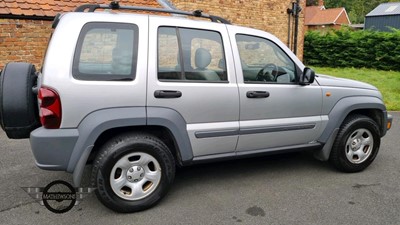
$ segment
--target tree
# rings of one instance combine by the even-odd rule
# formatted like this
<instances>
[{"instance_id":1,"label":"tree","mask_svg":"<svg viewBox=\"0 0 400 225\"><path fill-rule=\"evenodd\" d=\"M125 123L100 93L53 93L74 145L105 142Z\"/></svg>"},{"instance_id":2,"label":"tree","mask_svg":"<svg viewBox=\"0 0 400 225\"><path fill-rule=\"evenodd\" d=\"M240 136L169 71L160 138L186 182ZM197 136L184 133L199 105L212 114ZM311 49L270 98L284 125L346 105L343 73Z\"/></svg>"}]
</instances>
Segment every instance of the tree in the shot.
<instances>
[{"instance_id":1,"label":"tree","mask_svg":"<svg viewBox=\"0 0 400 225\"><path fill-rule=\"evenodd\" d=\"M306 6L313 6L318 5L318 0L306 0Z\"/></svg>"},{"instance_id":2,"label":"tree","mask_svg":"<svg viewBox=\"0 0 400 225\"><path fill-rule=\"evenodd\" d=\"M362 0L325 0L324 3L326 8L346 7L345 8L349 16L352 23L363 23L364 21L365 15L367 14L380 4L386 2L395 2L399 0L370 0L366 1Z\"/></svg>"}]
</instances>

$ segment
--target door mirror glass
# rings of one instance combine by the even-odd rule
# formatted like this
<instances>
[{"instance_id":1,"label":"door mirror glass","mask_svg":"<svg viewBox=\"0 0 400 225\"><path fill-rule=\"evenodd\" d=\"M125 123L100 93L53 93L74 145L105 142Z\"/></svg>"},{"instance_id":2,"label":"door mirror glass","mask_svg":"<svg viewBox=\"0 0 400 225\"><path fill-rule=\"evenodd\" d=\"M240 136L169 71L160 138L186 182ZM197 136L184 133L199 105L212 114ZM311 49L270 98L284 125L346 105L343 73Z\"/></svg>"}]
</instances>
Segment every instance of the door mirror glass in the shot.
<instances>
[{"instance_id":1,"label":"door mirror glass","mask_svg":"<svg viewBox=\"0 0 400 225\"><path fill-rule=\"evenodd\" d=\"M300 84L305 85L312 84L314 82L315 76L315 72L311 69L307 67L305 67L303 72L300 78Z\"/></svg>"}]
</instances>

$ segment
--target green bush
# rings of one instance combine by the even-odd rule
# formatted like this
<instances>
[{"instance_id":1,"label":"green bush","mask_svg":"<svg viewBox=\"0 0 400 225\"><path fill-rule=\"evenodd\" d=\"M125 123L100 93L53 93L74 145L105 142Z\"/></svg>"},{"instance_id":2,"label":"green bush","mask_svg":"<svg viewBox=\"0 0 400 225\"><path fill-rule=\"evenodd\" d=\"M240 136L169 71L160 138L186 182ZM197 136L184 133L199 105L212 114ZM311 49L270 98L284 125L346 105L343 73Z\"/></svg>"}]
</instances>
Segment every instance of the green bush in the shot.
<instances>
[{"instance_id":1,"label":"green bush","mask_svg":"<svg viewBox=\"0 0 400 225\"><path fill-rule=\"evenodd\" d=\"M372 68L382 70L389 70L400 71L400 30L393 30L393 32L380 32L368 30L353 31L347 28L339 30L332 30L327 32L313 31L306 32L304 46L304 56L305 64L314 66L333 67L339 67Z\"/></svg>"}]
</instances>

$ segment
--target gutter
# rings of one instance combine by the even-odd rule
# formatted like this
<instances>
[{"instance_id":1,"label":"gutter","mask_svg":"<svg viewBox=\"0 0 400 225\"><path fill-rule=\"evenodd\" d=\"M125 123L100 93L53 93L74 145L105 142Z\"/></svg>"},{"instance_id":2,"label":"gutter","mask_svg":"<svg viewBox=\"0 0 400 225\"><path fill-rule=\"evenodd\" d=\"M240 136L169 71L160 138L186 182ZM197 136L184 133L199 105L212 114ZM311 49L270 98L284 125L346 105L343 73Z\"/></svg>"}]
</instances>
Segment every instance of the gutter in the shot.
<instances>
[{"instance_id":1,"label":"gutter","mask_svg":"<svg viewBox=\"0 0 400 225\"><path fill-rule=\"evenodd\" d=\"M38 20L53 21L55 17L53 16L44 16L26 15L22 15L4 14L0 14L0 18L3 19L14 19L31 20Z\"/></svg>"}]
</instances>

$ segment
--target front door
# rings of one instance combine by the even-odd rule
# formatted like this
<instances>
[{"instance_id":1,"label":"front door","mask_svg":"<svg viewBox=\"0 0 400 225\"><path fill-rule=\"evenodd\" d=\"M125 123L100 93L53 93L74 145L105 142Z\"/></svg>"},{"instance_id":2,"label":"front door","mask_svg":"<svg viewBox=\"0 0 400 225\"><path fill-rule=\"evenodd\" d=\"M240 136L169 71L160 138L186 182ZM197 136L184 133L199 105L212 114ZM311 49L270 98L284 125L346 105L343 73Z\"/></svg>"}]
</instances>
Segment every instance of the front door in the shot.
<instances>
[{"instance_id":1,"label":"front door","mask_svg":"<svg viewBox=\"0 0 400 225\"><path fill-rule=\"evenodd\" d=\"M230 36L236 40L235 52L236 50L241 59L236 59L240 100L240 134L237 149L238 154L245 151L264 151L269 149L276 150L276 149L312 143L317 139L321 131L322 122L328 120L320 116L322 103L321 90L318 84L306 85L300 85L298 81L301 71L296 65L291 57L282 50L285 48L280 41L268 34L254 35L242 34L243 30L230 30Z\"/></svg>"}]
</instances>

